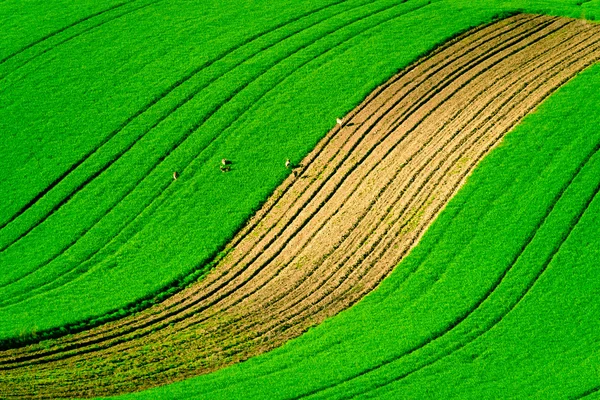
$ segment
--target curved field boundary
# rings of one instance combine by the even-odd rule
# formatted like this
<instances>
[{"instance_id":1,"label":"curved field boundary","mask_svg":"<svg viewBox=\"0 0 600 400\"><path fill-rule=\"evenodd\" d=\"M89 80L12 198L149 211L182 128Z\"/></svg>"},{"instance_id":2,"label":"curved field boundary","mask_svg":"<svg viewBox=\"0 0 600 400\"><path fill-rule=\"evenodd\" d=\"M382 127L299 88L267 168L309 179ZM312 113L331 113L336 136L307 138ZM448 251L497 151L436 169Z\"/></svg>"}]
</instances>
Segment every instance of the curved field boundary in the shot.
<instances>
[{"instance_id":1,"label":"curved field boundary","mask_svg":"<svg viewBox=\"0 0 600 400\"><path fill-rule=\"evenodd\" d=\"M492 38L494 38L497 34L497 33L495 30L494 33L491 37ZM242 235L241 235L236 238L236 241L232 242L234 243L242 237ZM431 75L433 72L434 71L430 71L429 74ZM519 25L515 25L515 26L512 27L514 28ZM263 209L263 210L264 211L266 208ZM248 225L250 226L253 224ZM272 207L272 206L273 205L269 206Z\"/></svg>"},{"instance_id":2,"label":"curved field boundary","mask_svg":"<svg viewBox=\"0 0 600 400\"><path fill-rule=\"evenodd\" d=\"M45 281L41 287L35 288L30 287L21 294L14 292L10 292L7 296L11 299L1 304L3 306L17 303L18 302L30 298L31 294L39 294L52 289L59 287L76 277L81 275L73 274L69 277L64 275L69 274L73 271L71 270L56 278L61 282L58 285L51 281ZM418 4L407 9L400 9L398 13L391 14L390 16L382 15L382 20L372 23L364 29L360 29L356 34L351 34L336 45L336 47L353 39L357 36L361 35L370 30L390 20L407 14L428 4ZM47 261L30 271L26 274L17 279L14 279L3 285L0 288L3 288L17 283L40 269L45 267L61 255L71 246L77 243L78 239L76 239L67 247ZM164 203L166 196L153 198L150 204L144 208L137 214L127 216L128 220L121 230L128 228L130 223L134 221L141 213L146 211L150 205L154 206ZM183 139L179 139L182 143L185 139L191 135L209 118L221 108L227 102L219 104L201 121L194 125L193 129L188 132ZM370 12L368 14L359 16L357 20L352 23L364 20L373 16L396 8L396 4L391 4ZM105 250L106 245L115 243L108 242L105 246L93 251L82 263L92 264L92 260L98 252ZM166 190L172 187L172 181L169 181L165 184L161 179L161 186L157 195L161 195ZM274 86L270 88L259 96L258 99L262 98L274 88L287 78L287 76L276 81ZM235 117L222 131L226 129L230 126L248 110L244 109L241 114ZM301 50L310 46L315 42L320 40L320 37L304 45L293 54ZM231 100L239 91L244 89L249 84L245 84L231 95L227 100ZM309 57L298 67L300 68L314 60L314 57ZM323 51L318 53L316 57L320 57L333 49L328 48ZM192 160L188 161L188 167L191 162L196 162L200 155L196 155ZM87 232L103 219L99 218L92 227L88 228L85 232ZM219 137L214 137L204 148L208 146ZM111 208L100 217L106 216L113 209ZM75 270L80 271L84 266L78 265ZM128 193L132 192L140 182L138 182ZM194 96L188 96L185 101L189 101ZM353 8L363 6L364 3L357 6L353 6ZM185 167L183 172L187 172L187 167ZM173 194L173 191L166 194L169 195ZM173 149L177 148L177 145L171 148ZM333 30L336 32L341 28ZM328 31L327 35L333 32ZM152 126L155 127L157 123Z\"/></svg>"},{"instance_id":3,"label":"curved field boundary","mask_svg":"<svg viewBox=\"0 0 600 400\"><path fill-rule=\"evenodd\" d=\"M0 357L0 394L26 398L34 393L43 397L96 396L138 390L211 371L274 348L351 305L375 288L413 247L450 198L457 192L476 165L505 135L554 90L600 58L600 28L561 18L527 15L518 15L476 30L443 47L388 81L327 135L232 242L225 256L215 261L215 268L202 280L161 303L139 313L78 334L1 352Z\"/></svg>"},{"instance_id":4,"label":"curved field boundary","mask_svg":"<svg viewBox=\"0 0 600 400\"><path fill-rule=\"evenodd\" d=\"M178 95L177 89L191 80L203 71L236 52L283 28L340 4L349 2L349 0L339 0L331 4L309 11L257 34L222 52L216 57L195 68L188 74L175 82L159 95L143 107L112 132L94 149L86 154L66 171L15 213L7 221L0 223L0 229L4 228L26 212L77 169L85 166L85 163L100 151L117 135L133 122L162 100L173 94ZM32 230L50 215L64 204L80 190L109 167L125 153L147 133L154 128L175 111L180 108L198 93L215 81L257 54L267 50L278 43L331 17L331 15L326 15L325 18L320 18L299 29L259 48L258 52L253 53L222 73L213 78L206 84L197 88L180 100L146 130L124 149L117 153L108 155L109 160L89 176L83 182L77 183L75 188L69 191L55 204L50 209L49 214L44 216L41 220L31 222L34 226L29 226L25 232L21 232L18 237L12 239L3 245L0 251L4 251L11 245ZM377 0L372 0L367 2L361 2L355 7L359 7Z\"/></svg>"},{"instance_id":5,"label":"curved field boundary","mask_svg":"<svg viewBox=\"0 0 600 400\"><path fill-rule=\"evenodd\" d=\"M98 146L83 157L15 213L10 219L0 224L0 229L5 227L31 208L38 201L81 166L84 167L86 162L101 150L117 135L133 122L158 103L168 98L172 94L176 96L181 95L178 90L202 72L221 61L252 44L258 44L267 37L282 31L283 36L274 38L274 40L262 45L259 49L236 63L230 68L210 79L208 83L194 89L182 99L177 101L175 106L169 108L148 130L143 132L143 136L205 88L218 79L259 53L263 52L281 42L332 17L328 14L321 16L314 21L310 20L311 17L336 6L350 2L350 0L338 0L330 4L311 10L250 37L222 52L216 57L196 67L189 73L175 82L159 95L143 107L107 136ZM59 201L58 205L54 205L51 211L61 206L60 201L66 201L93 179L105 170L142 138L141 136L135 138L134 142L128 145L125 150L121 151L115 155L109 155L109 161L107 165L103 165L82 183L74 189L69 191L66 196ZM283 30L297 22L303 22L306 20L307 25L288 33ZM346 11L372 3L377 0L360 1L355 5L351 5ZM4 245L0 251L4 251L8 246ZM332 15L338 15L340 10L331 10L338 12Z\"/></svg>"},{"instance_id":6,"label":"curved field boundary","mask_svg":"<svg viewBox=\"0 0 600 400\"><path fill-rule=\"evenodd\" d=\"M453 354L489 331L503 320L521 301L530 291L550 264L581 219L591 203L597 196L600 191L600 181L589 194L585 193L581 196L587 196L583 205L571 218L570 223L565 228L558 240L537 270L528 272L531 280L522 282L517 285L512 282L509 292L514 293L513 298L503 298L501 306L495 305L502 310L497 314L489 313L486 317L488 324L482 324L482 318L476 321L474 326L468 326L471 317L484 313L485 306L495 307L491 305L493 296L499 297L499 288L506 280L517 264L546 223L556 206L593 157L597 156L600 146L599 142L575 170L569 179L549 204L542 218L532 230L519 250L506 268L493 283L482 298L475 302L471 308L461 315L442 331L435 333L428 339L412 349L381 363L337 384L313 391L297 398L302 398L317 394L321 394L327 397L327 389L343 385L363 377L369 377L372 383L374 378L368 376L407 357L413 355L420 357L416 353L431 346L438 345L442 350L432 349L434 356L422 356L411 364L408 371L398 375L393 379L370 385L368 391L357 391L346 397L339 397L344 399L371 392L402 380L415 373ZM446 338L451 343L438 344ZM451 338L454 333L457 337Z\"/></svg>"},{"instance_id":7,"label":"curved field boundary","mask_svg":"<svg viewBox=\"0 0 600 400\"><path fill-rule=\"evenodd\" d=\"M58 38L61 33L65 32L66 39L58 39L58 42L50 44L45 48L38 51L30 57L15 65L12 68L0 75L0 82L5 81L8 77L39 57L76 38L86 33L125 16L153 5L164 0L154 0L148 1L132 0L114 6L104 11L96 13L80 20L45 37L25 47L4 60L7 61L29 49L35 49L42 46L52 39ZM5 82L2 86L3 92L10 87L10 82ZM92 22L79 31L80 25L91 20ZM111 12L118 9L118 12L113 13ZM76 32L69 32L72 30L79 30ZM130 7L123 7L132 4L134 4ZM95 18L102 16L106 18Z\"/></svg>"},{"instance_id":8,"label":"curved field boundary","mask_svg":"<svg viewBox=\"0 0 600 400\"><path fill-rule=\"evenodd\" d=\"M29 49L54 37L60 34L89 20L102 15L108 13L113 10L121 8L126 5L137 1L139 0L131 0L123 2L114 5L108 8L79 19L76 21L70 24L52 32L33 42L21 48L6 56L2 59L0 59L0 65L1 65Z\"/></svg>"},{"instance_id":9,"label":"curved field boundary","mask_svg":"<svg viewBox=\"0 0 600 400\"><path fill-rule=\"evenodd\" d=\"M395 3L379 5L375 8L353 17L348 24L341 26L335 26L325 32L325 37L339 31L348 26L364 21L368 25L363 29L359 29L357 34L352 33L340 43L344 43L356 36L381 24L396 17L401 16L427 5L428 3L418 3L415 5L409 4L409 7L400 7ZM27 271L20 271L15 277L11 279L7 277L6 282L0 287L3 288L9 286L45 267L78 242L80 238L93 228L121 201L135 190L137 189L141 182L146 180L147 174L139 176L125 193L121 196L106 210L94 220L92 226L85 227L79 235L65 245L59 252L40 264L29 268ZM168 149L166 153L148 167L147 173L151 173L158 167L187 140L198 135L197 131L214 115L233 98L251 84L264 75L262 71L259 75L254 77L231 93L227 99L211 108L207 115L194 125ZM71 194L52 209L51 214L58 210L73 198L72 196L83 189L90 182L96 177L110 167L117 160L113 160L97 173L95 174L78 187L77 192ZM321 40L323 36L320 35L303 44L292 53L287 55L283 58L276 61L269 69L277 65L284 60L301 51L309 48L315 43ZM158 196L170 187L173 182L162 179L158 182L153 182L149 184L159 185L151 189L155 191L151 199ZM26 237L32 230L48 218L48 216L39 221L16 238L11 241L7 246L2 249L3 251L19 240ZM202 156L201 152L217 139L218 137L213 137L198 151L194 150L194 153L201 153L190 160L184 161L187 165ZM315 57L308 57L298 68L313 60ZM180 106L191 99L199 91L196 91L192 96L188 96ZM128 222L133 220L139 213L138 214L128 215ZM329 48L318 54L319 56L326 53L331 50ZM22 291L26 293L35 288L30 287ZM382 20L371 21L371 18L376 16ZM261 98L273 88L269 88L266 92L261 94ZM233 123L239 116L225 127L221 132ZM136 143L133 143L125 150L128 151ZM96 251L91 254L88 259L95 256ZM275 84L275 86L282 82L280 78ZM392 13L397 7L398 9L397 13ZM159 123L156 123L150 128L152 129ZM10 293L9 296L13 297L15 293ZM140 213L146 209L142 207ZM281 79L285 79L286 75Z\"/></svg>"}]
</instances>

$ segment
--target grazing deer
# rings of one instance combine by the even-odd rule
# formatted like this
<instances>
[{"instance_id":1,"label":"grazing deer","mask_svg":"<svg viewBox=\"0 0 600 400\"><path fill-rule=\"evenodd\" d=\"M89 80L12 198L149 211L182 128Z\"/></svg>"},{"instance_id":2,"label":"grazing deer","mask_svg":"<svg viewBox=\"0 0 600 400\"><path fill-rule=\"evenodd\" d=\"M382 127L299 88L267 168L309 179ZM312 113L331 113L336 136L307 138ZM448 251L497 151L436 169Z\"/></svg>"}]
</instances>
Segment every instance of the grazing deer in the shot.
<instances>
[{"instance_id":1,"label":"grazing deer","mask_svg":"<svg viewBox=\"0 0 600 400\"><path fill-rule=\"evenodd\" d=\"M173 179L176 180L177 180L179 175L178 175L177 171L174 171L173 174Z\"/></svg>"}]
</instances>

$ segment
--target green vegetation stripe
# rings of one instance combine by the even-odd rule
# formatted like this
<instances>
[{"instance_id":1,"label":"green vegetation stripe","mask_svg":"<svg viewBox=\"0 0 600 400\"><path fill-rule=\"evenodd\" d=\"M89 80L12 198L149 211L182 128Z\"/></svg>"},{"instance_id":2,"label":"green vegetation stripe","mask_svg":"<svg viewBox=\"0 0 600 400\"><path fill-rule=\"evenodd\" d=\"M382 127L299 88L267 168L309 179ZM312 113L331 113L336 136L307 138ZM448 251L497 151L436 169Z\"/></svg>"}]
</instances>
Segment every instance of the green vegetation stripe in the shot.
<instances>
[{"instance_id":1,"label":"green vegetation stripe","mask_svg":"<svg viewBox=\"0 0 600 400\"><path fill-rule=\"evenodd\" d=\"M159 162L166 158L203 124L207 120L215 113L220 110L221 106L233 98L238 93L249 85L253 81L251 81L239 88L228 97L225 102L217 105L199 122L195 125L168 150L166 155L161 156ZM76 238L57 254L40 266L32 270L26 275L22 276L21 278L25 277L34 272L39 268L41 268L48 264L56 258L61 255L72 245L77 242L78 238ZM4 250L15 242L24 237L34 228L44 221L42 220L5 247ZM395 6L395 4L384 8L381 10L377 10L358 19L357 22L372 15L385 11L390 8ZM320 39L320 37L310 42L299 49L296 50L299 51L307 47ZM19 279L8 281L2 284L2 287L12 284L18 281ZM121 199L123 198L133 191L137 186L137 184L131 188ZM206 144L205 148L209 146L218 136L216 136ZM158 164L157 162L151 167L150 172L154 170ZM307 60L297 68L300 68L311 60ZM238 119L234 119L230 124L222 130L226 130L230 125ZM113 208L109 208L104 214L105 215L109 213ZM65 203L60 203L54 210L59 208ZM82 237L91 227L81 233ZM93 227L99 220L99 219L91 226ZM336 30L326 33L329 34L336 31ZM350 36L347 40L351 39L354 36ZM167 188L163 187L161 192ZM203 150L199 150L201 155ZM98 175L97 173L92 179ZM172 180L168 184L172 184ZM186 167L184 165L184 172ZM68 197L67 200L71 198L72 197ZM382 21L386 22L387 20Z\"/></svg>"},{"instance_id":2,"label":"green vegetation stripe","mask_svg":"<svg viewBox=\"0 0 600 400\"><path fill-rule=\"evenodd\" d=\"M449 390L461 381L435 382L437 370L432 367L490 337L499 327L514 324L518 318L507 321L509 313L526 310L540 293L534 290L552 268L568 268L560 256L564 252L595 203L597 214L599 179L598 135L593 129L595 118L586 125L578 124L579 117L598 106L598 96L594 94L600 70L596 67L583 74L550 99L518 129L507 136L506 143L491 154L445 211L412 254L381 287L356 306L281 349L226 370L171 386L127 397L161 397L161 393L194 398L224 398L243 393L250 398L272 397L279 398L301 397L307 395L306 386L323 374L331 376L338 384L347 380L335 380L342 373L341 364L353 359L361 365L377 346L392 354L398 335L409 327L394 327L397 313L409 306L401 293L409 289L401 284L412 265L420 267L413 277L425 276L428 265L447 265L454 270L457 262L467 263L476 256L461 260L445 250L451 246L468 252L477 241L481 250L492 251L480 235L487 234L497 243L494 247L501 250L503 240L514 243L515 251L504 267L486 278L485 290L466 310L479 310L460 313L450 320L441 314L436 314L441 320L439 334L431 333L423 350L412 350L413 359L407 355L404 364L390 364L387 372L364 380L358 385L322 393L331 398L344 398L364 393L397 380L416 382L409 387L394 385L399 391L378 391L370 394L383 398L411 397L441 385ZM519 223L522 212L531 214L509 241L510 229L499 231L493 226L485 227L489 218ZM594 386L582 377L580 390L564 387L558 392L570 397L593 392ZM573 101L580 96L588 98L587 108L574 112ZM465 230L474 217L483 223L475 230ZM501 175L504 181L517 180L511 187L492 182ZM503 218L526 204L525 209L509 219ZM554 380L546 383L548 389L558 390ZM482 348L503 350L488 342ZM500 383L485 390L504 390ZM587 224L594 223L594 215L588 215ZM455 360L452 364L456 370L463 365ZM531 175L541 175L533 182L527 178ZM471 290L468 282L462 282L465 290ZM436 260L425 265L424 257ZM498 392L480 392L486 397ZM490 217L475 216L483 211ZM387 329L389 337L379 336ZM485 253L480 253L479 258L489 258ZM590 237L592 247L598 241ZM533 203L540 195L546 198ZM461 236L455 234L461 230L466 232ZM443 300L432 295L431 300ZM532 171L522 170L527 165ZM343 355L337 363L334 358Z\"/></svg>"}]
</instances>

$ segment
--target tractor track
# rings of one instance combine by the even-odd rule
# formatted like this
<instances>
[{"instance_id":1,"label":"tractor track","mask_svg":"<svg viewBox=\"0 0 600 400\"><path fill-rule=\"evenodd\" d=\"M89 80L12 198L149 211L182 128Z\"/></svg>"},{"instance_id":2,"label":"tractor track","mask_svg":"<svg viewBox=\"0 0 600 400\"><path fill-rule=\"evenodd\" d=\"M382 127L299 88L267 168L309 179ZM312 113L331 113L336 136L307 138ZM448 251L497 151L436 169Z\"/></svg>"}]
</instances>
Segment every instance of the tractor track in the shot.
<instances>
[{"instance_id":1,"label":"tractor track","mask_svg":"<svg viewBox=\"0 0 600 400\"><path fill-rule=\"evenodd\" d=\"M1 289L17 283L51 264L73 246L110 213L125 199L130 195L146 180L147 176L160 167L165 159L174 152L184 143L214 115L238 94L277 65L326 37L356 23L365 21L377 15L396 8L398 4L392 3L368 12L364 14L360 14L346 25L338 26L311 40L275 62L269 68L234 90L225 101L216 104L204 118L198 122L173 144L166 154L156 161L151 167L148 173L140 177L117 202L112 205L91 225L84 229L55 255L16 278L7 281L0 285ZM90 183L99 177L123 155L127 153L139 140L163 121L177 109L185 104L202 90L214 82L216 78L190 94L165 116L162 117L118 155L89 177L77 187L75 191L55 205L48 215L31 226L24 232L4 245L0 250L1 253L25 237L62 207L68 204L72 197L84 189ZM156 207L164 203L165 199L175 192L168 192L167 196L162 196L167 190L172 188L172 182L163 180L150 203L146 205L135 215L128 215L129 222L120 228L119 233L124 230L152 205ZM405 15L428 5L428 3L418 4L411 8L400 10L399 14L394 14L361 31L352 34L341 42L319 54L317 58L356 37L392 19ZM34 290L34 294L48 292L38 288L29 288L28 292L16 297L11 293L12 300L1 304L0 307L29 299L30 289ZM60 274L55 280L61 280L61 284L57 286L54 281L46 282L42 286L51 285L50 290L61 286L80 276L80 272L70 279L64 276L74 271L70 270ZM92 259L99 252L105 249L113 241L109 241L103 246L92 252L88 257L75 267L77 271L91 268L82 266L92 263ZM191 164L201 158L203 152L222 135L220 134L211 139L199 152L193 159L189 160L184 168L184 173ZM284 80L280 80L260 96L256 101L258 101L276 87ZM246 109L220 131L225 131L245 113ZM373 4L375 0L355 5L351 9ZM303 31L329 19L328 17L310 25L306 28L300 30ZM138 225L133 233L129 233L129 238L141 229ZM314 60L309 58L298 69ZM267 45L267 49L278 43ZM291 33L285 39L295 35Z\"/></svg>"},{"instance_id":2,"label":"tractor track","mask_svg":"<svg viewBox=\"0 0 600 400\"><path fill-rule=\"evenodd\" d=\"M0 352L0 396L10 392L15 397L98 396L138 390L205 373L272 349L353 304L376 287L406 255L479 163L520 121L555 90L579 72L600 59L600 33L598 28L563 18L519 15L475 29L446 44L379 87L341 123L331 130L303 162L297 177L292 173L233 240L205 278L156 305L138 313L77 334ZM512 306L511 311L544 271L545 267ZM397 358L348 380L359 378L400 358ZM317 394L335 385L305 394ZM468 318L468 314L448 331Z\"/></svg>"},{"instance_id":3,"label":"tractor track","mask_svg":"<svg viewBox=\"0 0 600 400\"><path fill-rule=\"evenodd\" d=\"M354 147L353 147L345 152L339 152L339 143L333 143L330 148L336 155L340 155L343 161L347 159L348 155ZM178 304L177 298L182 298L187 303L182 305L185 307L190 307L190 296L181 294L173 297L169 304L164 306L169 306L172 304ZM303 202L298 206L301 211L305 205L306 206L312 197L314 193L322 188L323 184L319 184L321 185L316 185L316 188L306 196L306 201ZM239 254L246 255L249 250L238 244L236 244L235 247L236 253ZM281 201L279 201L279 210L285 210L289 213L291 206L285 203L281 204ZM217 276L222 277L219 275L213 274L204 281L205 285L217 280L215 277ZM290 193L286 198L292 202L292 203L296 203L297 193ZM209 293L204 289L204 298L205 298L209 295L217 292L220 287L216 287L217 290L212 289ZM365 132L358 132L357 134L353 136L355 140L359 142ZM319 174L323 164L315 166L316 170L313 174ZM266 216L270 218L278 213L271 211ZM325 164L330 166L333 164L335 168L335 164L331 163L331 159ZM224 270L226 274L231 272L231 268L225 269ZM200 298L195 297L194 302L202 300L203 298L198 299ZM296 182L296 187L302 183L300 182ZM464 52L465 51L470 51L470 48L465 48ZM407 76L406 80L412 78L412 76ZM344 145L348 145L348 141L344 141ZM373 127L368 127L366 131L367 132ZM355 146L357 142L354 142L350 145ZM293 219L297 214L297 209L296 212L292 217ZM281 219L279 219L277 223L281 224ZM140 329L139 325L134 328ZM321 155L317 160L323 158ZM330 175L326 178L328 179L332 176ZM269 245L273 242L270 240ZM288 223L284 221L284 225ZM259 252L263 250L260 248ZM313 173L308 171L307 173ZM233 253L232 256L236 256ZM519 27L519 24L516 25ZM432 77L433 75L428 76ZM178 312L179 310L174 311ZM244 234L242 233L240 236ZM235 238L234 241L235 244Z\"/></svg>"}]
</instances>

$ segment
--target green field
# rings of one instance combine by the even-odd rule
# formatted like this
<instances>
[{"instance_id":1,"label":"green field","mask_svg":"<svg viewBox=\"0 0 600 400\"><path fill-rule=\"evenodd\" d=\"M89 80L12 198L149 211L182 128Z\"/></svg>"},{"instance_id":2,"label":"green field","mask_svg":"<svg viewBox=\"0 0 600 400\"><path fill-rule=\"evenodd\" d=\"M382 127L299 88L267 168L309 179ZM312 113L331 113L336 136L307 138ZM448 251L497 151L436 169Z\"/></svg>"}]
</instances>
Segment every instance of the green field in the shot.
<instances>
[{"instance_id":1,"label":"green field","mask_svg":"<svg viewBox=\"0 0 600 400\"><path fill-rule=\"evenodd\" d=\"M391 398L571 398L599 386L600 347L598 340L600 305L597 300L600 282L594 275L600 251L600 197L600 133L597 128L600 118L594 111L600 107L600 67L594 67L563 88L505 138L505 142L483 161L465 187L453 199L408 258L403 261L383 284L358 304L275 351L222 371L125 398L295 398L299 397L322 398L376 397ZM586 98L586 105L578 104L580 98Z\"/></svg>"},{"instance_id":2,"label":"green field","mask_svg":"<svg viewBox=\"0 0 600 400\"><path fill-rule=\"evenodd\" d=\"M515 11L600 20L600 1L506 1L338 0L241 2L140 0L47 2L7 0L0 2L0 133L0 270L0 344L2 348L77 331L149 306L206 274L211 261L288 174L286 158L298 163L336 122L381 83L428 51L459 33ZM358 304L276 350L217 372L131 396L149 398L291 398L301 397L476 398L518 397L565 398L597 393L600 383L599 301L600 283L594 273L600 254L600 204L595 196L600 188L600 68L595 65L557 92L505 139L502 145L486 158L411 253L378 288ZM224 174L217 168L222 157L233 160L231 172Z\"/></svg>"}]
</instances>

